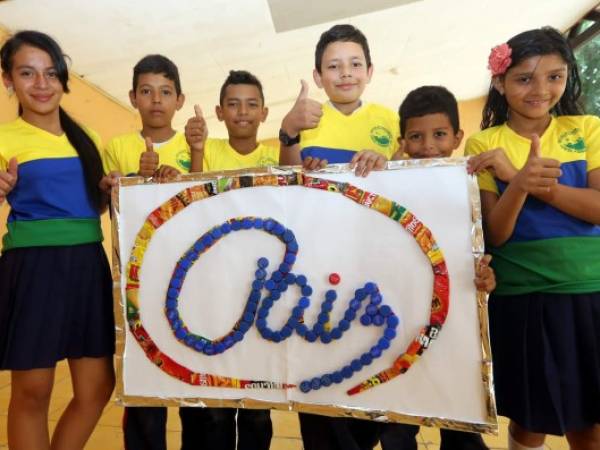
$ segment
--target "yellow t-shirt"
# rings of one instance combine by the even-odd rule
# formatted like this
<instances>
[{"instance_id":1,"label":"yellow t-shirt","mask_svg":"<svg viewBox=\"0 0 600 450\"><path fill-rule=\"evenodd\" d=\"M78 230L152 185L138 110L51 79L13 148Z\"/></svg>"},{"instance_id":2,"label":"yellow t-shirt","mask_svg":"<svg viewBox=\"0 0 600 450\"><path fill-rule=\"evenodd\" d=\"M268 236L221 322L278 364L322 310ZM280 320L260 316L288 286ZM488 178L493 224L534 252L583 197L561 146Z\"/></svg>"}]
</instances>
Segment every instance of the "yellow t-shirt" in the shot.
<instances>
[{"instance_id":1,"label":"yellow t-shirt","mask_svg":"<svg viewBox=\"0 0 600 450\"><path fill-rule=\"evenodd\" d=\"M356 152L362 150L371 150L380 153L390 159L398 149L399 121L397 113L383 106L376 104L365 104L361 106L350 115L343 114L328 102L323 105L323 114L317 128L301 131L300 138L301 155L302 159L309 157L325 159L330 163L348 163Z\"/></svg>"},{"instance_id":2,"label":"yellow t-shirt","mask_svg":"<svg viewBox=\"0 0 600 450\"><path fill-rule=\"evenodd\" d=\"M103 157L104 172L118 171L125 175L137 174L139 170L139 163L141 154L146 150L145 142L139 132L135 132L124 135L118 136L110 140L105 149ZM191 157L190 150L183 133L177 132L171 139L159 145L155 144L154 148L159 156L159 165L168 165L178 170L183 173L188 173L191 167Z\"/></svg>"},{"instance_id":3,"label":"yellow t-shirt","mask_svg":"<svg viewBox=\"0 0 600 450\"><path fill-rule=\"evenodd\" d=\"M557 159L560 163L565 176L570 175L570 179L560 181L566 185L577 177L585 177L586 172L600 167L600 118L589 115L565 116L553 117L549 126L539 140L543 157ZM521 169L525 165L530 151L531 141L515 132L506 123L500 126L489 128L475 134L468 139L465 148L465 155L476 155L498 147L503 148L508 158L517 169ZM478 175L479 187L483 190L499 193L497 184L491 173L485 171Z\"/></svg>"},{"instance_id":4,"label":"yellow t-shirt","mask_svg":"<svg viewBox=\"0 0 600 450\"><path fill-rule=\"evenodd\" d=\"M248 154L241 154L231 147L227 139L212 139L208 138L206 142L204 151L203 168L204 172L214 171L244 169L248 168L274 166L278 165L279 157L279 149L274 147L270 147L260 143L255 150Z\"/></svg>"},{"instance_id":5,"label":"yellow t-shirt","mask_svg":"<svg viewBox=\"0 0 600 450\"><path fill-rule=\"evenodd\" d=\"M584 221L529 195L520 210L511 236L502 246L488 248L494 257L492 264L496 273L497 287L494 292L498 295L517 295L535 292L574 294L600 291L600 226ZM588 172L600 167L600 117L580 115L555 117L540 139L541 156L560 160L562 174L557 181L562 185L585 189L588 185ZM503 148L509 160L518 170L524 166L530 153L531 141L519 135L504 124L478 132L467 140L465 151L466 155L476 155L498 147ZM489 171L478 175L480 189L498 194L503 193L508 185L499 179L495 179Z\"/></svg>"}]
</instances>

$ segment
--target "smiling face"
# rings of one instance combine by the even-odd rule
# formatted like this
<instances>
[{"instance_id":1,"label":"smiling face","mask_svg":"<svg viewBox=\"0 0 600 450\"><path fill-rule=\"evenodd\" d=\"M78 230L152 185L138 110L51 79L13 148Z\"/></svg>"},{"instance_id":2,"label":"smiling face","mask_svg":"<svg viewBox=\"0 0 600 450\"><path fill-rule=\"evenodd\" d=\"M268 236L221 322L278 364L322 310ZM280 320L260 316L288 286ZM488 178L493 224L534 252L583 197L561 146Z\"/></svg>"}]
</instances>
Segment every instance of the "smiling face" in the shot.
<instances>
[{"instance_id":1,"label":"smiling face","mask_svg":"<svg viewBox=\"0 0 600 450\"><path fill-rule=\"evenodd\" d=\"M364 51L360 44L353 42L335 41L325 47L321 61L321 72L315 70L313 74L315 82L319 87L324 89L328 97L334 106L345 114L351 114L360 104L360 98L366 86L370 81L372 74L372 66L368 67Z\"/></svg>"},{"instance_id":2,"label":"smiling face","mask_svg":"<svg viewBox=\"0 0 600 450\"><path fill-rule=\"evenodd\" d=\"M170 128L172 119L176 111L182 107L184 100L183 94L177 95L175 83L163 74L147 73L143 73L139 75L135 91L130 91L130 99L133 106L139 110L144 126L157 129L164 128Z\"/></svg>"},{"instance_id":3,"label":"smiling face","mask_svg":"<svg viewBox=\"0 0 600 450\"><path fill-rule=\"evenodd\" d=\"M459 146L463 136L462 130L459 130L455 133L449 118L445 113L433 113L418 117L407 118L406 122L404 136L400 141L401 146L404 152L414 159L427 158L449 157L455 149Z\"/></svg>"},{"instance_id":4,"label":"smiling face","mask_svg":"<svg viewBox=\"0 0 600 450\"><path fill-rule=\"evenodd\" d=\"M31 117L45 116L58 113L59 104L64 92L58 73L50 56L47 52L29 45L22 45L15 53L12 58L12 68L10 73L3 73L3 81L6 87L12 87L23 110L23 118L27 120Z\"/></svg>"},{"instance_id":5,"label":"smiling face","mask_svg":"<svg viewBox=\"0 0 600 450\"><path fill-rule=\"evenodd\" d=\"M224 121L230 138L244 139L245 138L256 138L258 128L261 122L265 121L268 113L268 109L264 107L262 98L259 90L257 86L250 84L230 84L225 89L222 105L216 106L216 113L219 120Z\"/></svg>"},{"instance_id":6,"label":"smiling face","mask_svg":"<svg viewBox=\"0 0 600 450\"><path fill-rule=\"evenodd\" d=\"M494 87L505 96L510 111L509 120L537 120L549 117L550 111L560 100L566 88L568 69L568 65L559 54L550 54L546 55L534 56L525 59L508 70L503 78L494 79Z\"/></svg>"}]
</instances>

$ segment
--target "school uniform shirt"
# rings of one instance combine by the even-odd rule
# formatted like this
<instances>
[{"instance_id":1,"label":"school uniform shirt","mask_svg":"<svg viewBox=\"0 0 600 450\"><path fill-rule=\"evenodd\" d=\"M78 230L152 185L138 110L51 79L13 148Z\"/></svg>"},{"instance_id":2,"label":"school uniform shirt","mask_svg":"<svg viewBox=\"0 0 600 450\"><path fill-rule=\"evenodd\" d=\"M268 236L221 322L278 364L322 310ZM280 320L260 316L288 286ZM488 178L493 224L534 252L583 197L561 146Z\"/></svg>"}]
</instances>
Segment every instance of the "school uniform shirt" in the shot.
<instances>
[{"instance_id":1,"label":"school uniform shirt","mask_svg":"<svg viewBox=\"0 0 600 450\"><path fill-rule=\"evenodd\" d=\"M0 171L6 171L11 158L16 158L18 163L18 181L6 198L11 208L7 222L7 232L3 238L3 251L19 247L75 245L103 241L98 211L88 195L82 166L76 150L71 144L65 134L58 136L27 123L21 117L13 121L0 125ZM96 145L100 149L100 139L94 132L85 129Z\"/></svg>"},{"instance_id":2,"label":"school uniform shirt","mask_svg":"<svg viewBox=\"0 0 600 450\"><path fill-rule=\"evenodd\" d=\"M118 171L125 175L136 175L139 171L139 164L141 155L146 149L145 141L139 132L135 132L115 137L109 141L105 149L103 157L103 163L105 174L114 171ZM186 141L184 134L180 132L176 132L172 138L162 143L155 143L153 146L159 157L159 166L166 165L173 167L182 173L188 173L191 167L191 158L190 149Z\"/></svg>"},{"instance_id":3,"label":"school uniform shirt","mask_svg":"<svg viewBox=\"0 0 600 450\"><path fill-rule=\"evenodd\" d=\"M494 293L500 295L516 295L535 292L569 293L574 294L600 291L600 227L569 215L529 195L518 217L514 231L509 240L500 247L491 249L498 285ZM563 185L586 189L588 172L600 167L600 120L597 116L555 116L541 138L541 156L560 160L562 174L558 182ZM465 151L466 155L475 155L499 147L503 148L508 158L518 170L525 165L530 151L531 141L521 136L504 124L478 132L467 140ZM487 171L478 175L479 188L499 195L506 189L507 184L495 178Z\"/></svg>"},{"instance_id":4,"label":"school uniform shirt","mask_svg":"<svg viewBox=\"0 0 600 450\"><path fill-rule=\"evenodd\" d=\"M203 163L203 172L226 170L244 169L249 168L274 166L278 165L279 157L279 149L274 147L270 147L264 144L259 143L256 149L247 154L241 154L231 147L227 139L214 139L208 138L205 144Z\"/></svg>"},{"instance_id":5,"label":"school uniform shirt","mask_svg":"<svg viewBox=\"0 0 600 450\"><path fill-rule=\"evenodd\" d=\"M331 103L327 101L322 108L323 113L318 126L314 129L304 130L300 134L301 157L304 161L307 157L325 159L330 163L348 163L357 151L366 150L375 151L385 156L389 161L398 148L399 120L397 113L385 107L375 104L364 104L349 115L345 115L336 109Z\"/></svg>"}]
</instances>

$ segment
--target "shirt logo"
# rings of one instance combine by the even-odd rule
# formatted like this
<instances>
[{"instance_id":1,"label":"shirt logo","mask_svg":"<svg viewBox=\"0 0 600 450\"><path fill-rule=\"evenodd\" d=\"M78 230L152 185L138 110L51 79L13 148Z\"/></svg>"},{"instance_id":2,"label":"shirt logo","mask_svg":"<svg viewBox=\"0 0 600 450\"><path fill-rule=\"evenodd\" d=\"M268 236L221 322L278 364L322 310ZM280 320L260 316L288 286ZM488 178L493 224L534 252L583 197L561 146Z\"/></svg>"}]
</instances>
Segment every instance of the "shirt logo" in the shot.
<instances>
[{"instance_id":1,"label":"shirt logo","mask_svg":"<svg viewBox=\"0 0 600 450\"><path fill-rule=\"evenodd\" d=\"M176 155L176 161L179 166L187 172L189 172L191 168L191 159L190 152L186 150L180 150Z\"/></svg>"},{"instance_id":2,"label":"shirt logo","mask_svg":"<svg viewBox=\"0 0 600 450\"><path fill-rule=\"evenodd\" d=\"M257 167L263 167L276 166L278 165L278 161L277 161L272 158L268 156L264 156L259 159Z\"/></svg>"},{"instance_id":3,"label":"shirt logo","mask_svg":"<svg viewBox=\"0 0 600 450\"><path fill-rule=\"evenodd\" d=\"M559 143L561 147L565 150L569 152L581 153L585 152L586 148L585 142L578 127L569 131L562 133L559 137Z\"/></svg>"},{"instance_id":4,"label":"shirt logo","mask_svg":"<svg viewBox=\"0 0 600 450\"><path fill-rule=\"evenodd\" d=\"M392 137L391 132L382 126L377 126L372 128L370 132L370 136L372 141L377 145L381 147L389 147L391 143Z\"/></svg>"}]
</instances>

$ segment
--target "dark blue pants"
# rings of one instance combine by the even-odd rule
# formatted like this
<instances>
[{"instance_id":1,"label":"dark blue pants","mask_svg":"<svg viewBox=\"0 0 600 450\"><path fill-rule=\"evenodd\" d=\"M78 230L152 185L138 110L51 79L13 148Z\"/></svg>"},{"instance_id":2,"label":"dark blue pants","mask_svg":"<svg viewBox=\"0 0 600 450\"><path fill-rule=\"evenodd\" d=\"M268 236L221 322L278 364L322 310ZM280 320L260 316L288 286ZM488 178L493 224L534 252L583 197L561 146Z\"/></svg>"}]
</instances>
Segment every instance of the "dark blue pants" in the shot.
<instances>
[{"instance_id":1,"label":"dark blue pants","mask_svg":"<svg viewBox=\"0 0 600 450\"><path fill-rule=\"evenodd\" d=\"M179 411L182 427L182 443L181 450L236 450L236 412L237 414L237 450L269 450L272 434L272 427L269 410L260 410L224 408L181 407ZM166 450L166 427L167 409L162 407L126 407L123 426L124 430L125 450Z\"/></svg>"},{"instance_id":2,"label":"dark blue pants","mask_svg":"<svg viewBox=\"0 0 600 450\"><path fill-rule=\"evenodd\" d=\"M302 439L303 439L304 450L372 450L377 443L381 424L376 422L351 418L339 417L331 417L302 413L299 414Z\"/></svg>"},{"instance_id":3,"label":"dark blue pants","mask_svg":"<svg viewBox=\"0 0 600 450\"><path fill-rule=\"evenodd\" d=\"M416 436L419 431L419 426L406 424L382 424L381 428L380 439L382 450L417 450L417 445ZM441 441L440 450L488 450L480 434L443 429L440 429Z\"/></svg>"}]
</instances>

